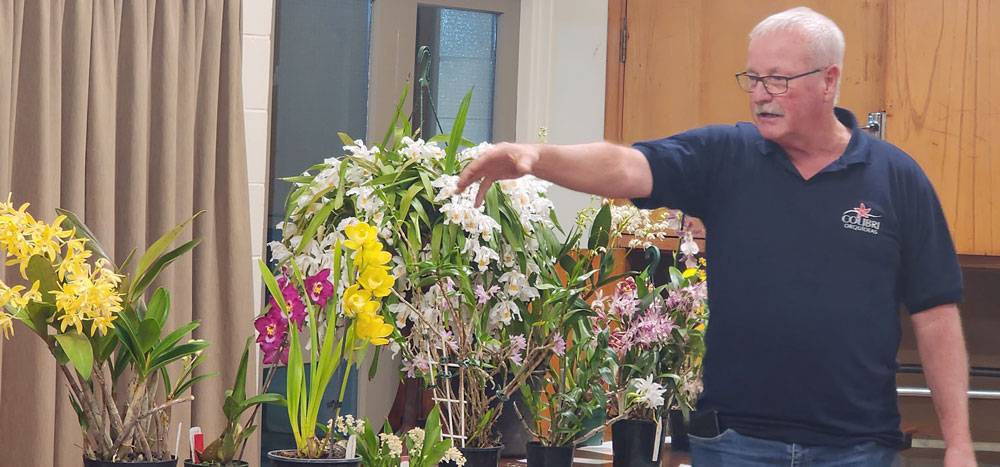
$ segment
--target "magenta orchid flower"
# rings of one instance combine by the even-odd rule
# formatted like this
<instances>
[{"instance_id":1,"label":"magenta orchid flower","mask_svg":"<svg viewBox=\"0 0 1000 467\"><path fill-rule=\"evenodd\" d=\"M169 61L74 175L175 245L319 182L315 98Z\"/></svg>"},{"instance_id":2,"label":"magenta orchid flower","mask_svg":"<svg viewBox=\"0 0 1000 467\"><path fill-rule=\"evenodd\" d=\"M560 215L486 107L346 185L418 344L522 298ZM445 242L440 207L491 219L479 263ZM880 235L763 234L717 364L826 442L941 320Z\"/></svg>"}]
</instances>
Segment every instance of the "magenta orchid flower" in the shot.
<instances>
[{"instance_id":1,"label":"magenta orchid flower","mask_svg":"<svg viewBox=\"0 0 1000 467\"><path fill-rule=\"evenodd\" d=\"M282 292L283 298L289 309L289 320L297 324L299 329L302 329L307 315L305 305L295 285L289 280L287 276L283 275L277 278L277 283ZM270 304L272 309L279 309L277 302L272 296Z\"/></svg>"},{"instance_id":2,"label":"magenta orchid flower","mask_svg":"<svg viewBox=\"0 0 1000 467\"><path fill-rule=\"evenodd\" d=\"M324 268L314 275L307 278L304 282L305 288L310 300L321 308L325 307L327 302L333 294L333 286L329 279L330 273L330 268Z\"/></svg>"},{"instance_id":3,"label":"magenta orchid flower","mask_svg":"<svg viewBox=\"0 0 1000 467\"><path fill-rule=\"evenodd\" d=\"M277 307L273 307L266 313L255 320L254 325L259 334L256 340L264 354L264 363L287 363L288 346L284 345L288 327L287 321L280 311Z\"/></svg>"}]
</instances>

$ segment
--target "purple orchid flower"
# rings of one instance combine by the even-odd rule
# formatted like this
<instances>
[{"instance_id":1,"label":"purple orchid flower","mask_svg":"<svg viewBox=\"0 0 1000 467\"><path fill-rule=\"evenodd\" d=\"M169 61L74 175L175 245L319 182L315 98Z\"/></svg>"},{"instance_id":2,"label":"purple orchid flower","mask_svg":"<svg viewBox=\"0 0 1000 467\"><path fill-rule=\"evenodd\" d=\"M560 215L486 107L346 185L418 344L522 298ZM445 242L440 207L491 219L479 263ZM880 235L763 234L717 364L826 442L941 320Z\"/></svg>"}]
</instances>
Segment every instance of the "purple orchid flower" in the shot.
<instances>
[{"instance_id":1,"label":"purple orchid flower","mask_svg":"<svg viewBox=\"0 0 1000 467\"><path fill-rule=\"evenodd\" d=\"M264 363L275 363L279 362L283 363L287 362L288 348L284 344L288 329L288 325L285 318L277 307L272 307L268 312L255 320L254 325L258 333L256 341L260 346L264 354Z\"/></svg>"},{"instance_id":2,"label":"purple orchid flower","mask_svg":"<svg viewBox=\"0 0 1000 467\"><path fill-rule=\"evenodd\" d=\"M314 275L309 277L305 281L305 288L310 300L321 308L323 308L333 294L333 286L329 279L330 273L330 269L324 268Z\"/></svg>"}]
</instances>

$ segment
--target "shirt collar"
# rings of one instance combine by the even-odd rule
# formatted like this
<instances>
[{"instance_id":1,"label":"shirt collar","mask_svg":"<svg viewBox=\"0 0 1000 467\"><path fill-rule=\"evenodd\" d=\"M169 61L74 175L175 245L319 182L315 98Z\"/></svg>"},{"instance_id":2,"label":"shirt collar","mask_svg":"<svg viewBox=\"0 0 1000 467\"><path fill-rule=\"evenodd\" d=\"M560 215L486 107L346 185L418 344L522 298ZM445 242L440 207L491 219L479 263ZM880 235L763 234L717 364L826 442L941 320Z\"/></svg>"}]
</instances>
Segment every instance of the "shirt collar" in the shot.
<instances>
[{"instance_id":1,"label":"shirt collar","mask_svg":"<svg viewBox=\"0 0 1000 467\"><path fill-rule=\"evenodd\" d=\"M834 107L834 113L839 122L851 131L851 137L843 154L819 173L833 172L845 169L856 164L869 164L871 159L869 135L858 126L856 117L851 111L840 107ZM799 173L791 165L786 153L777 143L762 138L758 143L758 149L765 155L771 154L783 156L778 160L787 163L795 174Z\"/></svg>"}]
</instances>

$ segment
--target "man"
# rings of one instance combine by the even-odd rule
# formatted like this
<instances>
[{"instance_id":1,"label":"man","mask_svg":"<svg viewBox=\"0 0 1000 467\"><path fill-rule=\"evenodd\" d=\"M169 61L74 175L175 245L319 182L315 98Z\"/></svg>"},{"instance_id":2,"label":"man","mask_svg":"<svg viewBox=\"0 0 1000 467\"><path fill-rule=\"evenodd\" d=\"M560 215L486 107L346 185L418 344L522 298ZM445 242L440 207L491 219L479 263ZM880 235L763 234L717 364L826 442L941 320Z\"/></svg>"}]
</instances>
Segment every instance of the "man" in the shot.
<instances>
[{"instance_id":1,"label":"man","mask_svg":"<svg viewBox=\"0 0 1000 467\"><path fill-rule=\"evenodd\" d=\"M737 75L738 84L749 94L754 124L703 127L664 139L624 147L604 142L569 146L500 144L471 163L461 175L460 190L480 180L479 200L494 181L531 174L574 190L615 198L631 198L642 208L669 206L701 218L706 225L711 320L704 363L704 392L698 406L701 417L692 423L692 459L697 466L832 465L880 466L896 464L902 441L895 391L896 354L900 338L898 306L904 304L911 315L924 370L946 442L945 466L975 466L968 420L968 363L957 306L962 291L960 271L949 232L933 188L916 163L899 149L865 134L849 111L835 107L843 61L844 35L830 19L806 8L796 8L766 18L751 32L746 71Z\"/></svg>"}]
</instances>

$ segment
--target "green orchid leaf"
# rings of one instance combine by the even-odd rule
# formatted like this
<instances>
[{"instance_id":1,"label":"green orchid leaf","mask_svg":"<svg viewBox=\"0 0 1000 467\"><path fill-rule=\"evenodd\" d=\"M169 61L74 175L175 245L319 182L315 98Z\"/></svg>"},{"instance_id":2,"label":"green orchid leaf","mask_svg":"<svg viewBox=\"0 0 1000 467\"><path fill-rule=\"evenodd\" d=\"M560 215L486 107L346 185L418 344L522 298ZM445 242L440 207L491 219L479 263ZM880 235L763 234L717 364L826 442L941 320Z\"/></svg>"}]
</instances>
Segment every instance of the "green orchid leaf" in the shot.
<instances>
[{"instance_id":1,"label":"green orchid leaf","mask_svg":"<svg viewBox=\"0 0 1000 467\"><path fill-rule=\"evenodd\" d=\"M599 211L591 227L590 237L588 243L588 249L595 250L601 246L607 247L609 239L611 220L610 205L605 203Z\"/></svg>"},{"instance_id":2,"label":"green orchid leaf","mask_svg":"<svg viewBox=\"0 0 1000 467\"><path fill-rule=\"evenodd\" d=\"M446 154L444 162L444 168L447 173L457 173L457 160L456 156L462 141L462 137L471 100L472 94L471 89L464 97L460 104L459 109L452 126L448 145L445 150Z\"/></svg>"},{"instance_id":3,"label":"green orchid leaf","mask_svg":"<svg viewBox=\"0 0 1000 467\"><path fill-rule=\"evenodd\" d=\"M154 347L159 340L160 334L160 325L153 319L145 319L140 324L137 335L139 347L142 352L146 353Z\"/></svg>"},{"instance_id":4,"label":"green orchid leaf","mask_svg":"<svg viewBox=\"0 0 1000 467\"><path fill-rule=\"evenodd\" d=\"M99 258L112 262L110 257L92 232L83 221L81 221L75 213L61 208L56 208L57 213L65 217L62 223L62 227L66 229L75 229L75 237L87 239L87 248L91 251Z\"/></svg>"},{"instance_id":5,"label":"green orchid leaf","mask_svg":"<svg viewBox=\"0 0 1000 467\"><path fill-rule=\"evenodd\" d=\"M149 246L140 258L134 277L142 277L149 269L161 256L166 250L177 238L186 227L205 211L202 210L197 212L189 218L171 229Z\"/></svg>"},{"instance_id":6,"label":"green orchid leaf","mask_svg":"<svg viewBox=\"0 0 1000 467\"><path fill-rule=\"evenodd\" d=\"M337 134L342 143L346 146L350 146L355 145L355 143L353 139L347 134L343 132L337 132Z\"/></svg>"},{"instance_id":7,"label":"green orchid leaf","mask_svg":"<svg viewBox=\"0 0 1000 467\"><path fill-rule=\"evenodd\" d=\"M302 235L303 240L296 249L294 253L295 255L299 255L313 240L320 226L324 224L334 209L334 204L327 203L314 215L303 234Z\"/></svg>"},{"instance_id":8,"label":"green orchid leaf","mask_svg":"<svg viewBox=\"0 0 1000 467\"><path fill-rule=\"evenodd\" d=\"M131 287L128 295L131 301L141 297L147 288L163 269L181 256L190 251L201 242L196 239L183 244L179 247L167 253L157 257L145 270Z\"/></svg>"},{"instance_id":9,"label":"green orchid leaf","mask_svg":"<svg viewBox=\"0 0 1000 467\"><path fill-rule=\"evenodd\" d=\"M56 334L54 337L76 371L85 380L90 381L93 364L93 353L91 344L87 337L72 332L64 334Z\"/></svg>"},{"instance_id":10,"label":"green orchid leaf","mask_svg":"<svg viewBox=\"0 0 1000 467\"><path fill-rule=\"evenodd\" d=\"M157 343L150 354L155 356L163 354L168 350L172 348L184 337L200 326L200 321L192 321L181 326L170 333Z\"/></svg>"},{"instance_id":11,"label":"green orchid leaf","mask_svg":"<svg viewBox=\"0 0 1000 467\"><path fill-rule=\"evenodd\" d=\"M392 120L389 125L386 133L382 141L381 147L384 149L388 147L389 142L396 128L399 121L402 117L402 110L408 95L410 87L408 82L404 87L404 88L398 100Z\"/></svg>"}]
</instances>

